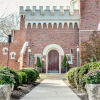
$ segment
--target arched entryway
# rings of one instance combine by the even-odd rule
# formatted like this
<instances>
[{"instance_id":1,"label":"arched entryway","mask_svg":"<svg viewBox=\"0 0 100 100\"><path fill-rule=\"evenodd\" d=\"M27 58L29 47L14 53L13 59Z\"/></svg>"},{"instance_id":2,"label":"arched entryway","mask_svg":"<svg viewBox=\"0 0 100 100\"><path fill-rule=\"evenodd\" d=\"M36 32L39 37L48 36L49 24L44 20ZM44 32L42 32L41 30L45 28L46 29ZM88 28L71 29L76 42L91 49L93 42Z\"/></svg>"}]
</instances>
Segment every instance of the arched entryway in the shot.
<instances>
[{"instance_id":1,"label":"arched entryway","mask_svg":"<svg viewBox=\"0 0 100 100\"><path fill-rule=\"evenodd\" d=\"M54 50L50 50L52 51L49 51L48 56L48 73L59 73L59 55L58 51Z\"/></svg>"},{"instance_id":2,"label":"arched entryway","mask_svg":"<svg viewBox=\"0 0 100 100\"><path fill-rule=\"evenodd\" d=\"M52 55L52 57L50 59L54 57L53 56L54 52L56 52L57 59L59 59L57 65L59 62L59 68L58 66L57 72L61 73L61 57L64 56L64 52L61 46L57 44L49 44L51 45L47 45L44 49L43 52L43 56L45 56L46 60L45 64L46 62L46 73L49 73L49 69L48 66L49 68L49 63L52 63L50 62L49 62L49 57L47 56ZM53 50L54 50L54 51L53 52ZM50 53L50 54L49 55L49 53ZM55 60L56 60L56 59L55 58ZM57 67L57 66L56 65L56 67ZM53 74L53 71L52 72Z\"/></svg>"}]
</instances>

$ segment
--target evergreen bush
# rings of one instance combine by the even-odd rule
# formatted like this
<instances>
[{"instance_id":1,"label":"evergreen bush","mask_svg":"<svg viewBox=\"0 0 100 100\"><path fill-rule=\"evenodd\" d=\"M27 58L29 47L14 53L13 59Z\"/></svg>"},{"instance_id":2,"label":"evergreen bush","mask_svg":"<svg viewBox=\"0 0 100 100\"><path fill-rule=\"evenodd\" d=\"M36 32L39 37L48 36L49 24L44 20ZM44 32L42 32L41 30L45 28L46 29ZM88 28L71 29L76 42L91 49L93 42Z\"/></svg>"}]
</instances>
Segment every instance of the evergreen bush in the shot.
<instances>
[{"instance_id":1,"label":"evergreen bush","mask_svg":"<svg viewBox=\"0 0 100 100\"><path fill-rule=\"evenodd\" d=\"M20 77L17 72L10 68L4 68L4 70L8 70L10 73L14 75L15 82L14 87L17 88L20 84Z\"/></svg>"},{"instance_id":2,"label":"evergreen bush","mask_svg":"<svg viewBox=\"0 0 100 100\"><path fill-rule=\"evenodd\" d=\"M69 64L66 56L65 54L61 65L63 67L61 68L66 68L66 71L70 70L69 69Z\"/></svg>"},{"instance_id":3,"label":"evergreen bush","mask_svg":"<svg viewBox=\"0 0 100 100\"><path fill-rule=\"evenodd\" d=\"M93 70L89 72L85 77L84 75L85 82L88 84L100 84L100 69L95 69L97 70Z\"/></svg>"},{"instance_id":4,"label":"evergreen bush","mask_svg":"<svg viewBox=\"0 0 100 100\"><path fill-rule=\"evenodd\" d=\"M39 57L37 57L37 61L35 65L37 67L41 68L42 66L41 62Z\"/></svg>"},{"instance_id":5,"label":"evergreen bush","mask_svg":"<svg viewBox=\"0 0 100 100\"><path fill-rule=\"evenodd\" d=\"M80 67L78 67L70 69L70 71L66 73L66 77L70 84L76 87L78 86L84 89L86 83L86 79L83 77L91 71L96 69L100 69L100 62L90 62L92 63L88 63Z\"/></svg>"},{"instance_id":6,"label":"evergreen bush","mask_svg":"<svg viewBox=\"0 0 100 100\"><path fill-rule=\"evenodd\" d=\"M13 76L13 74L8 71L10 70L3 69L1 70L0 71L0 84L10 84L11 86L15 84L14 74Z\"/></svg>"},{"instance_id":7,"label":"evergreen bush","mask_svg":"<svg viewBox=\"0 0 100 100\"><path fill-rule=\"evenodd\" d=\"M37 79L39 75L38 74L35 70L36 69L30 68L26 68L28 69L23 69L19 71L26 73L27 77L27 83L30 84L32 84L35 80L36 82L36 78Z\"/></svg>"}]
</instances>

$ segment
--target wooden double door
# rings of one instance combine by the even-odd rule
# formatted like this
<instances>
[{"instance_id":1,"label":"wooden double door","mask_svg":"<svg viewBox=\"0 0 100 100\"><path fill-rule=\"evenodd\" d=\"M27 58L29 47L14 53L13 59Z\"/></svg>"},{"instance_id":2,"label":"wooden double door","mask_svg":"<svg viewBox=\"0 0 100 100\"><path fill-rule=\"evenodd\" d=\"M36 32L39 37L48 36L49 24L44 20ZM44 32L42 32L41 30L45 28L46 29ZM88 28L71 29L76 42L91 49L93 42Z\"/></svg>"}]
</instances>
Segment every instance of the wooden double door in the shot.
<instances>
[{"instance_id":1,"label":"wooden double door","mask_svg":"<svg viewBox=\"0 0 100 100\"><path fill-rule=\"evenodd\" d=\"M58 73L59 71L59 53L55 50L51 50L48 54L48 72L51 73Z\"/></svg>"}]
</instances>

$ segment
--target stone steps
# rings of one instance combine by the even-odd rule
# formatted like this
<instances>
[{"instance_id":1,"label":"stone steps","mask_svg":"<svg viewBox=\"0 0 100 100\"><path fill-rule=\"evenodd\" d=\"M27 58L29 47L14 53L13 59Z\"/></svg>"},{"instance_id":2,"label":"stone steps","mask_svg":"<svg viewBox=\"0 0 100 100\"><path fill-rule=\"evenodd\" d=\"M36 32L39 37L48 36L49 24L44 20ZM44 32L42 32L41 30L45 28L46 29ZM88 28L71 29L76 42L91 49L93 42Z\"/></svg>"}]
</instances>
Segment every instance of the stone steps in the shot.
<instances>
[{"instance_id":1,"label":"stone steps","mask_svg":"<svg viewBox=\"0 0 100 100\"><path fill-rule=\"evenodd\" d=\"M52 73L45 74L47 73L43 74L44 73L40 74L40 78L43 79L63 79L64 81L65 77L65 74Z\"/></svg>"}]
</instances>

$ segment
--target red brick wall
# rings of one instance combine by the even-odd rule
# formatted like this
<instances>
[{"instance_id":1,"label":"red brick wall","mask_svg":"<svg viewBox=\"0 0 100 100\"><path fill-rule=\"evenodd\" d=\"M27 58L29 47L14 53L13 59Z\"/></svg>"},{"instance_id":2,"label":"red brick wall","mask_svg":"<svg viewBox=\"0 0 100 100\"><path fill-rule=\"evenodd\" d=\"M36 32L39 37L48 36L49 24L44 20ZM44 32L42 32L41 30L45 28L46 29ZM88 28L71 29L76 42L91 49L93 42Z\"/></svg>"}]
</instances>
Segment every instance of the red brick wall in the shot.
<instances>
[{"instance_id":1,"label":"red brick wall","mask_svg":"<svg viewBox=\"0 0 100 100\"><path fill-rule=\"evenodd\" d=\"M81 25L80 29L84 30L82 29L86 30L84 29L89 30L96 30L98 26L98 24L100 21L100 0L80 0L80 15L81 13L80 18L80 23L81 24L80 27Z\"/></svg>"},{"instance_id":2,"label":"red brick wall","mask_svg":"<svg viewBox=\"0 0 100 100\"><path fill-rule=\"evenodd\" d=\"M94 32L91 30L97 30L99 22L100 22L100 0L80 0L80 26L79 39L80 47L81 45L82 40L83 41L87 41L89 38L89 36ZM82 59L80 59L81 61L82 64Z\"/></svg>"},{"instance_id":3,"label":"red brick wall","mask_svg":"<svg viewBox=\"0 0 100 100\"><path fill-rule=\"evenodd\" d=\"M79 42L79 30L76 24L74 28L72 28L72 24L71 23L69 28L65 25L64 29L63 27L62 29L61 24L60 25L58 29L57 28L55 24L53 28L50 27L50 24L48 30L45 24L43 30L41 27L37 28L36 29L35 25L33 25L32 29L29 23L28 28L26 33L27 41L31 42L30 43L30 46L32 50L32 54L35 55L33 54L39 53L43 54L43 50L47 45L52 44L57 44L61 46L64 51L65 54L69 54L70 53L70 49L73 49L73 66L76 66L77 59L76 50L77 47Z\"/></svg>"},{"instance_id":4,"label":"red brick wall","mask_svg":"<svg viewBox=\"0 0 100 100\"><path fill-rule=\"evenodd\" d=\"M18 60L20 56L20 52L24 43L26 39L26 31L25 26L24 22L25 24L24 18L25 17L21 16L21 20L20 23L22 26L21 25L20 30L14 30L14 33L12 30L12 38L13 40L11 44L10 45L10 54L12 52L16 52L16 56L14 60L10 58L12 57L10 56L9 55L10 60L9 61L9 66L14 69L17 70L19 70L19 64ZM7 63L8 55L3 55L3 51L2 51L4 47L8 47L8 43L1 43L0 46L0 66L7 66Z\"/></svg>"}]
</instances>

